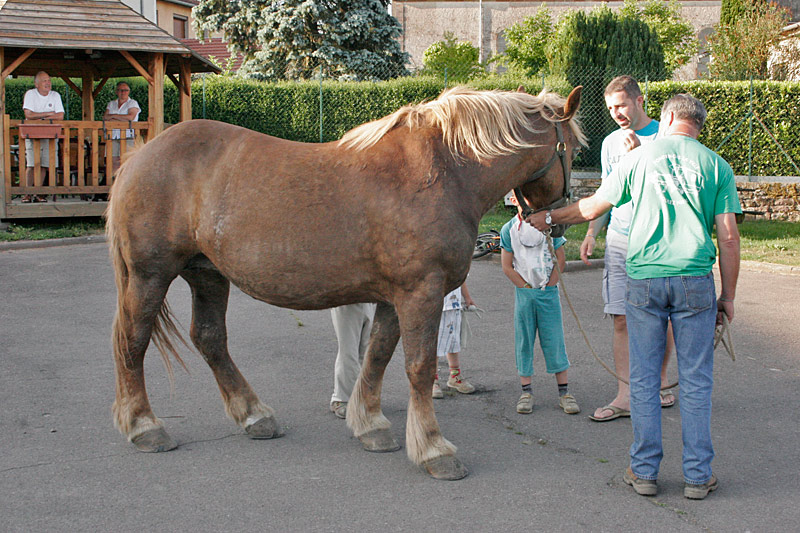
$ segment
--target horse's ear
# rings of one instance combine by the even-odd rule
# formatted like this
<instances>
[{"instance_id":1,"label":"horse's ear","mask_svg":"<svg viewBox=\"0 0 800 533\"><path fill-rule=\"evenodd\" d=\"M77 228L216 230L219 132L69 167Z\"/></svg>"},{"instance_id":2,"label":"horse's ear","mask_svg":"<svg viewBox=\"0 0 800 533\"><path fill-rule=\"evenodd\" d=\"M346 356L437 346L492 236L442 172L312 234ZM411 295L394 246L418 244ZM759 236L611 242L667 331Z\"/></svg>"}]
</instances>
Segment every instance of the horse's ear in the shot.
<instances>
[{"instance_id":1,"label":"horse's ear","mask_svg":"<svg viewBox=\"0 0 800 533\"><path fill-rule=\"evenodd\" d=\"M526 93L526 92L525 88L521 85L517 88L516 92Z\"/></svg>"},{"instance_id":2,"label":"horse's ear","mask_svg":"<svg viewBox=\"0 0 800 533\"><path fill-rule=\"evenodd\" d=\"M567 98L567 101L564 107L564 111L563 116L566 121L572 118L578 110L580 103L580 99L582 90L582 86L576 86L571 92Z\"/></svg>"}]
</instances>

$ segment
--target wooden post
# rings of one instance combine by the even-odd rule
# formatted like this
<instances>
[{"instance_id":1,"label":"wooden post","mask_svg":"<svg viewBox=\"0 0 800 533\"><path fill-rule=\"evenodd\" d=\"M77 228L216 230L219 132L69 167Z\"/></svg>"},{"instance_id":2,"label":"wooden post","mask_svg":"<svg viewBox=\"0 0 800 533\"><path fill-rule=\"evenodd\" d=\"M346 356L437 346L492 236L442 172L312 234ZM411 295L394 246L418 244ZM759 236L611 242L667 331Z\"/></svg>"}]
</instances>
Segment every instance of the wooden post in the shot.
<instances>
[{"instance_id":1,"label":"wooden post","mask_svg":"<svg viewBox=\"0 0 800 533\"><path fill-rule=\"evenodd\" d=\"M0 161L0 199L0 219L6 218L6 203L10 201L10 191L6 191L7 179L10 184L10 176L6 176L6 168L11 168L7 163L7 159L11 157L11 153L6 153L6 143L10 144L10 139L5 139L5 116L6 112L5 97L5 77L0 74L0 126ZM0 72L1 74L5 67L4 48L0 46Z\"/></svg>"},{"instance_id":2,"label":"wooden post","mask_svg":"<svg viewBox=\"0 0 800 533\"><path fill-rule=\"evenodd\" d=\"M149 87L149 99L148 103L149 113L148 121L150 122L152 129L147 138L151 139L163 131L164 127L164 84L165 72L164 53L153 53L150 62L150 74L152 78L152 82Z\"/></svg>"},{"instance_id":3,"label":"wooden post","mask_svg":"<svg viewBox=\"0 0 800 533\"><path fill-rule=\"evenodd\" d=\"M83 108L82 119L85 121L94 121L94 102L93 91L94 77L93 73L87 70L84 73L82 77L82 104Z\"/></svg>"},{"instance_id":4,"label":"wooden post","mask_svg":"<svg viewBox=\"0 0 800 533\"><path fill-rule=\"evenodd\" d=\"M191 83L190 59L181 57L179 61L180 69L180 86L178 86L180 98L180 116L179 120L182 122L192 119Z\"/></svg>"}]
</instances>

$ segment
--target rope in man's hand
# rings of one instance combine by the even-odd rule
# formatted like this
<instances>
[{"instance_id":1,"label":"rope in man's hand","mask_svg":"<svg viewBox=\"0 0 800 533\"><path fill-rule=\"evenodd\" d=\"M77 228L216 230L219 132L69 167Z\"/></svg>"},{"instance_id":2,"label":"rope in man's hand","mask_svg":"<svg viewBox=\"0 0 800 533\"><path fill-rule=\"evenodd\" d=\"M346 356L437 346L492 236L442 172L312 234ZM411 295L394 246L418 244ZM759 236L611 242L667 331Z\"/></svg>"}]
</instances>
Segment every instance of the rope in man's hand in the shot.
<instances>
[{"instance_id":1,"label":"rope in man's hand","mask_svg":"<svg viewBox=\"0 0 800 533\"><path fill-rule=\"evenodd\" d=\"M717 324L715 328L714 345L715 350L720 343L721 343L733 361L735 361L735 352L731 334L730 324L726 314L722 311L722 320L721 324Z\"/></svg>"},{"instance_id":2,"label":"rope in man's hand","mask_svg":"<svg viewBox=\"0 0 800 533\"><path fill-rule=\"evenodd\" d=\"M554 259L553 263L559 274L559 282L566 301L582 335L590 351L595 358L601 365L605 369L618 380L623 382L629 384L628 380L622 378L599 357L590 342L586 333L583 328L576 312L570 301L563 275L557 260L555 260L555 251L550 231L545 231L549 249L551 255ZM722 323L716 326L714 346L716 348L721 341L733 361L735 361L735 355L730 330L730 325L726 315L723 313ZM680 383L677 382L661 387L662 391L676 387Z\"/></svg>"}]
</instances>

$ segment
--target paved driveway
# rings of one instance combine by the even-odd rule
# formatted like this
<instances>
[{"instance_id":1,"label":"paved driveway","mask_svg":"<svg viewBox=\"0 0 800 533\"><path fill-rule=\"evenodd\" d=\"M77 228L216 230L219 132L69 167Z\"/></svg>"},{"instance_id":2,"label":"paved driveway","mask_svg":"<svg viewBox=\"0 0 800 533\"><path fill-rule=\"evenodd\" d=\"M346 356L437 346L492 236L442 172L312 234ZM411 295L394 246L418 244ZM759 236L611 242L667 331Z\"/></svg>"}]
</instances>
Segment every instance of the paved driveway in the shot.
<instances>
[{"instance_id":1,"label":"paved driveway","mask_svg":"<svg viewBox=\"0 0 800 533\"><path fill-rule=\"evenodd\" d=\"M458 483L431 480L408 461L404 452L374 455L363 451L342 422L327 411L336 345L328 311L295 312L268 306L234 290L228 315L230 346L234 359L264 401L276 409L287 436L274 441L250 441L225 415L212 375L200 358L184 350L190 373L178 369L173 392L159 357L151 351L145 364L151 403L181 447L165 454L139 454L113 429L110 408L115 391L109 338L116 293L104 243L49 248L0 251L0 531L436 531L576 530L581 531L795 531L800 520L798 468L800 365L800 277L743 271L738 295L734 337L739 360L732 362L719 351L715 372L713 432L717 454L714 466L722 487L703 502L683 499L679 409L664 410L665 457L660 478L660 496L650 499L637 496L620 480L631 438L630 422L624 419L602 424L591 422L586 415L612 398L615 384L588 352L571 316L564 316L571 362L570 387L585 411L573 417L558 411L555 380L544 373L540 353L535 362L533 415L516 415L514 408L519 390L513 362L512 290L495 261L475 261L469 280L471 293L487 314L473 323L475 342L461 354L464 374L480 388L474 396L449 396L435 403L444 435L456 444L471 475ZM610 362L610 323L600 315L600 269L568 273L567 285L592 343ZM384 411L403 444L408 393L401 352L390 362L383 391ZM177 281L168 298L184 326L189 323L189 293L185 283Z\"/></svg>"}]
</instances>

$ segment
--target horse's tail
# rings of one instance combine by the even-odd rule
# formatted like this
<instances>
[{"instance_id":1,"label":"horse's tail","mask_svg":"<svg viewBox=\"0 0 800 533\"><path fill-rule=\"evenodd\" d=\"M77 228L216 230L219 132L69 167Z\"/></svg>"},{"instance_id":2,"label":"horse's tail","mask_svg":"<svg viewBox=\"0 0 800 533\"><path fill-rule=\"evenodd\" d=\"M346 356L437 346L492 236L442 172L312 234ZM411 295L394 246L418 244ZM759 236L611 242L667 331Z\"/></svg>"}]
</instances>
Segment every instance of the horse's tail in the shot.
<instances>
[{"instance_id":1,"label":"horse's tail","mask_svg":"<svg viewBox=\"0 0 800 533\"><path fill-rule=\"evenodd\" d=\"M122 239L119 233L121 201L114 192L115 186L123 179L126 165L122 165L109 194L109 203L104 216L106 220L106 236L117 288L117 305L112 330L112 342L115 364L125 366L129 350L127 331L131 331L133 321L126 303L129 287L129 272L128 265L124 257ZM172 337L176 337L180 342L188 347L188 344L181 334L165 297L152 328L151 339L161 355L169 377L171 388L174 388L174 375L170 355L188 372L188 368L173 344Z\"/></svg>"}]
</instances>

